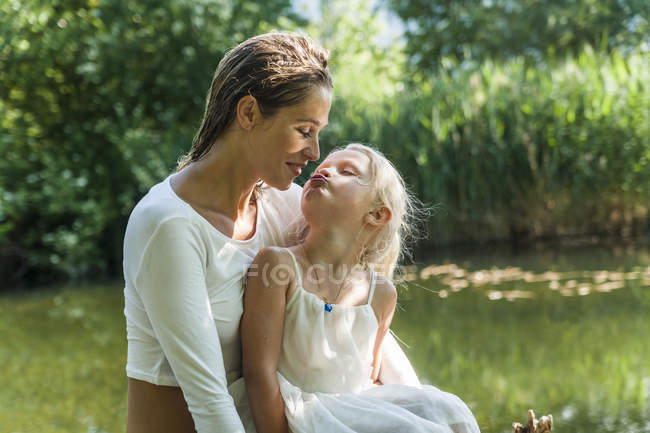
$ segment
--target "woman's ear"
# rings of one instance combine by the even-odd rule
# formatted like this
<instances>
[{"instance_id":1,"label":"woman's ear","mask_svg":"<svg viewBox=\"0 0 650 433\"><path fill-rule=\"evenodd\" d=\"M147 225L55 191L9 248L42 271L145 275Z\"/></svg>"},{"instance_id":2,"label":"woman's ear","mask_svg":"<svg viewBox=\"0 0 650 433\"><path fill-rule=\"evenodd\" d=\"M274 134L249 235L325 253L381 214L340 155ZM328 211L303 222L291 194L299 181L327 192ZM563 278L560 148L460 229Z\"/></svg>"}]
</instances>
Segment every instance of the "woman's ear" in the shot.
<instances>
[{"instance_id":1,"label":"woman's ear","mask_svg":"<svg viewBox=\"0 0 650 433\"><path fill-rule=\"evenodd\" d=\"M377 227L382 226L389 222L392 217L392 213L389 208L385 206L382 206L372 210L365 215L364 221L369 224Z\"/></svg>"},{"instance_id":2,"label":"woman's ear","mask_svg":"<svg viewBox=\"0 0 650 433\"><path fill-rule=\"evenodd\" d=\"M238 101L236 108L236 118L239 125L245 130L250 131L261 119L261 113L256 99L251 95L246 95Z\"/></svg>"}]
</instances>

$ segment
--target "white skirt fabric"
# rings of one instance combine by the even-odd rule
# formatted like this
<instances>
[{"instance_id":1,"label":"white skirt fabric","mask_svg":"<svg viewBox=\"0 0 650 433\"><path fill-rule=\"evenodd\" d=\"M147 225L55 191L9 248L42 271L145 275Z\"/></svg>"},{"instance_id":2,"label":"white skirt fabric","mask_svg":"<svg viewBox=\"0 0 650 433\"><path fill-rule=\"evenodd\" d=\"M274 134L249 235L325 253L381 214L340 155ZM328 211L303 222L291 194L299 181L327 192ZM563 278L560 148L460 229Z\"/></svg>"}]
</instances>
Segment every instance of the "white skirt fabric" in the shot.
<instances>
[{"instance_id":1,"label":"white skirt fabric","mask_svg":"<svg viewBox=\"0 0 650 433\"><path fill-rule=\"evenodd\" d=\"M278 378L285 405L285 412L292 433L439 433L479 433L479 428L469 408L457 396L442 391L433 386L425 385L416 386L392 384L373 387L359 393L335 393L305 392L290 383L278 373Z\"/></svg>"},{"instance_id":2,"label":"white skirt fabric","mask_svg":"<svg viewBox=\"0 0 650 433\"><path fill-rule=\"evenodd\" d=\"M480 433L479 428L469 408L457 396L442 391L433 386L427 385L412 386L395 384L376 386L358 393L333 393L305 392L293 385L278 372L278 379L285 404L285 412L291 433ZM244 378L240 378L230 386L229 390L236 404L238 412L247 433L256 433L251 411L247 401Z\"/></svg>"}]
</instances>

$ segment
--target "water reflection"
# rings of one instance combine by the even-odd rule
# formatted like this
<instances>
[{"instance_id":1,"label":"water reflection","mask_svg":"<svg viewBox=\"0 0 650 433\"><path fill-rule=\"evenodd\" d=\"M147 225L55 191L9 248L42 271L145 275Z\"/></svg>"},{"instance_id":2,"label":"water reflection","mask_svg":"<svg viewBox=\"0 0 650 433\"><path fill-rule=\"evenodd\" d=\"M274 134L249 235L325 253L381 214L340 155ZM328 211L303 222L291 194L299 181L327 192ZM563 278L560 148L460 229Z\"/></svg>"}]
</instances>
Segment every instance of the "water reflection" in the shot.
<instances>
[{"instance_id":1,"label":"water reflection","mask_svg":"<svg viewBox=\"0 0 650 433\"><path fill-rule=\"evenodd\" d=\"M650 255L647 248L589 248L585 250L537 251L515 254L487 252L427 260L425 266L406 268L399 292L399 307L391 327L409 347L405 349L422 380L461 396L476 414L482 433L509 433L511 421L524 421L527 408L534 408L540 414L552 413L557 421L553 433L650 433L650 304ZM51 289L28 296L0 296L0 333L3 337L0 361L9 380L0 393L0 431L56 433L95 431L124 432L126 408L126 384L124 370L126 348L121 281L107 287Z\"/></svg>"},{"instance_id":2,"label":"water reflection","mask_svg":"<svg viewBox=\"0 0 650 433\"><path fill-rule=\"evenodd\" d=\"M582 249L569 248L515 253L474 252L430 259L424 266L404 268L398 299L401 307L396 314L393 328L410 347L407 352L423 380L460 395L470 406L476 415L483 433L509 433L511 421L523 421L527 408L534 408L537 413L552 413L556 419L553 433L650 433L650 346L646 343L650 330L650 257L647 246L636 248L612 248L608 246L590 246Z\"/></svg>"},{"instance_id":3,"label":"water reflection","mask_svg":"<svg viewBox=\"0 0 650 433\"><path fill-rule=\"evenodd\" d=\"M523 282L531 290L502 290L495 288L484 291L489 300L497 300L504 299L510 301L517 299L530 299L535 297L535 290L539 287L533 283L547 283L546 287L551 290L556 291L563 296L584 296L594 292L608 292L625 287L626 281L633 281L644 287L650 286L650 266L646 267L637 266L626 272L609 270L577 271L560 272L554 271L547 271L539 273L515 267L496 268L471 271L453 263L441 265L430 265L419 270L413 266L409 266L402 269L403 280L408 283L436 279L441 286L446 287L437 292L439 297L444 298L448 297L450 292L458 292L469 287L499 286L505 283Z\"/></svg>"}]
</instances>

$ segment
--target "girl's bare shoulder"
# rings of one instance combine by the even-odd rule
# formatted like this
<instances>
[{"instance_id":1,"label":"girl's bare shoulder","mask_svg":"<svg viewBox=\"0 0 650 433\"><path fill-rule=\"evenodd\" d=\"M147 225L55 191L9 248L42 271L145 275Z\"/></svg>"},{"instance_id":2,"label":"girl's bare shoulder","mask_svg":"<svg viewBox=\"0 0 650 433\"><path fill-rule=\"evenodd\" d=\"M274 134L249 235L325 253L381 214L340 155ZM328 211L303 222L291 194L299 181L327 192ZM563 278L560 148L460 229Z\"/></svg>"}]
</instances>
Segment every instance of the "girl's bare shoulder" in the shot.
<instances>
[{"instance_id":1,"label":"girl's bare shoulder","mask_svg":"<svg viewBox=\"0 0 650 433\"><path fill-rule=\"evenodd\" d=\"M296 278L296 273L293 259L286 248L278 247L265 247L260 250L255 257L247 273L247 284L252 280L256 280L258 284L265 286L278 286L291 287L295 284Z\"/></svg>"},{"instance_id":2,"label":"girl's bare shoulder","mask_svg":"<svg viewBox=\"0 0 650 433\"><path fill-rule=\"evenodd\" d=\"M375 290L371 304L379 318L387 317L391 316L396 304L397 298L397 291L392 281L381 274L376 274Z\"/></svg>"},{"instance_id":3,"label":"girl's bare shoulder","mask_svg":"<svg viewBox=\"0 0 650 433\"><path fill-rule=\"evenodd\" d=\"M266 247L259 250L252 263L284 264L293 264L293 261L287 248L280 247L274 246Z\"/></svg>"}]
</instances>

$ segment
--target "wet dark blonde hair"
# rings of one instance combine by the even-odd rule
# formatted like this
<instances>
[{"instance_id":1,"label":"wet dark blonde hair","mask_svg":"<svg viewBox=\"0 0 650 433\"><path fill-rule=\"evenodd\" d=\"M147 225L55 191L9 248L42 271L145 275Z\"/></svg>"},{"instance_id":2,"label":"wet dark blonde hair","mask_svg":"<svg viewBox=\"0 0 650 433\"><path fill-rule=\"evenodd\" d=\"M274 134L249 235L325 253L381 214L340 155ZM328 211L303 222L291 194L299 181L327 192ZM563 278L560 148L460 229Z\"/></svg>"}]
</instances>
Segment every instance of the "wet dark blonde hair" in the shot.
<instances>
[{"instance_id":1,"label":"wet dark blonde hair","mask_svg":"<svg viewBox=\"0 0 650 433\"><path fill-rule=\"evenodd\" d=\"M201 126L194 140L190 151L179 160L178 171L200 159L209 152L216 139L224 133L234 120L236 107L240 99L247 95L253 96L257 101L263 116L272 116L280 108L294 105L304 101L315 87L321 86L329 88L333 87L328 67L328 53L305 36L291 33L272 32L253 37L241 43L225 55L218 65L207 97L205 113Z\"/></svg>"}]
</instances>

